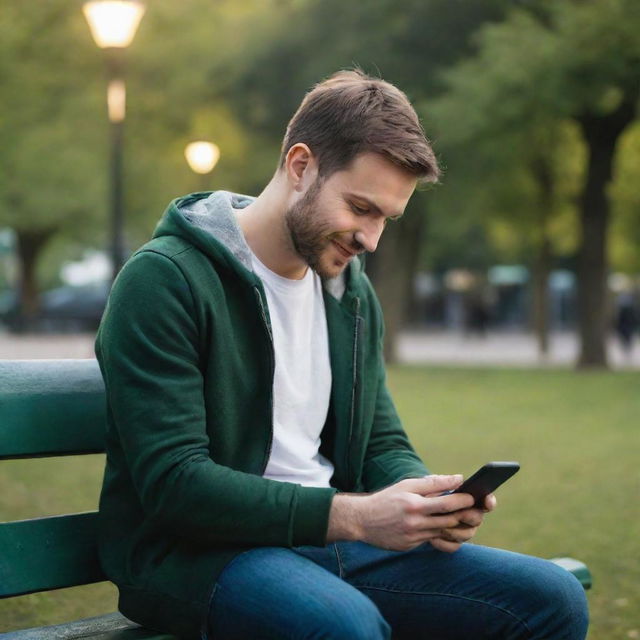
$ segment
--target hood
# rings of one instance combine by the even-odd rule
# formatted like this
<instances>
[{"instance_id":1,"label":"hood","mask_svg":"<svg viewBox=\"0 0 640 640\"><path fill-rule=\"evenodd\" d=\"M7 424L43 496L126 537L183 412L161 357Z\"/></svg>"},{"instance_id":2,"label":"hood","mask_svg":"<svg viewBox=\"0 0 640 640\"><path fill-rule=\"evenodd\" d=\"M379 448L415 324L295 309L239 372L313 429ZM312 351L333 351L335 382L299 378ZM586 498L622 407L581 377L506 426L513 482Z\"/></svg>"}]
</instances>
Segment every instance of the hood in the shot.
<instances>
[{"instance_id":1,"label":"hood","mask_svg":"<svg viewBox=\"0 0 640 640\"><path fill-rule=\"evenodd\" d=\"M224 191L215 192L199 192L175 199L170 203L155 229L152 237L177 236L193 245L212 259L218 264L238 273L243 278L251 278L252 272L250 250L236 221L233 208L243 208L252 202L254 198Z\"/></svg>"},{"instance_id":2,"label":"hood","mask_svg":"<svg viewBox=\"0 0 640 640\"><path fill-rule=\"evenodd\" d=\"M251 261L251 253L236 219L233 209L243 209L256 199L252 197L225 191L194 193L174 200L169 205L153 234L153 238L165 236L178 236L196 247L210 257L219 265L231 269L244 279L255 283L257 277L253 272ZM339 301L346 290L346 271L337 277L323 282L325 287ZM350 263L348 280L352 280L354 275L361 270L360 260L354 259Z\"/></svg>"}]
</instances>

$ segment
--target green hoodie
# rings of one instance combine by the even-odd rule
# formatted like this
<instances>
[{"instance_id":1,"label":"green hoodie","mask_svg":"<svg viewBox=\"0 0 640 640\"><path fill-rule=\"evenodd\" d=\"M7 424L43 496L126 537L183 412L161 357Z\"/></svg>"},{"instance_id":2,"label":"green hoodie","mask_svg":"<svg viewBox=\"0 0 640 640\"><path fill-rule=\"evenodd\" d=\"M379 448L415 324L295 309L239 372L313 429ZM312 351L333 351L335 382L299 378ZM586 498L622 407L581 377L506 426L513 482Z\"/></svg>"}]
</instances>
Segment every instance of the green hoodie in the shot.
<instances>
[{"instance_id":1,"label":"green hoodie","mask_svg":"<svg viewBox=\"0 0 640 640\"><path fill-rule=\"evenodd\" d=\"M331 501L336 491L371 492L405 478L428 473L408 442L386 388L381 351L383 328L380 306L359 261L354 259L343 276L325 283L325 300L333 381L328 419L322 434L321 452L336 466L331 488L312 488L263 478L272 442L272 392L274 357L267 303L261 282L251 269L249 251L232 210L247 206L252 199L225 192L193 194L171 202L151 239L130 258L115 281L96 340L96 353L105 383L107 398L107 460L100 502L100 555L104 570L120 590L119 608L126 616L146 626L188 638L206 638L209 603L216 578L227 563L240 552L258 546L325 545Z\"/></svg>"}]
</instances>

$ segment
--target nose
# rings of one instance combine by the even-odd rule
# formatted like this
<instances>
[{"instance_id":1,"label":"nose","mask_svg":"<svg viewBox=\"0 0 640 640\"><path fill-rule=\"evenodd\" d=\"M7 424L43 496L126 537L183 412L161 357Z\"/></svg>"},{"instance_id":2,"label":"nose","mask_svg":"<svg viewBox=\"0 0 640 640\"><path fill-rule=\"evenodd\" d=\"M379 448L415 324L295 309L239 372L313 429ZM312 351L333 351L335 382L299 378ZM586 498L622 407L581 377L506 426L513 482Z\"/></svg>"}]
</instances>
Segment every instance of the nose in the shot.
<instances>
[{"instance_id":1,"label":"nose","mask_svg":"<svg viewBox=\"0 0 640 640\"><path fill-rule=\"evenodd\" d=\"M354 234L354 239L368 252L374 252L376 249L385 226L384 221L386 220L382 216L379 218L363 221L362 227Z\"/></svg>"}]
</instances>

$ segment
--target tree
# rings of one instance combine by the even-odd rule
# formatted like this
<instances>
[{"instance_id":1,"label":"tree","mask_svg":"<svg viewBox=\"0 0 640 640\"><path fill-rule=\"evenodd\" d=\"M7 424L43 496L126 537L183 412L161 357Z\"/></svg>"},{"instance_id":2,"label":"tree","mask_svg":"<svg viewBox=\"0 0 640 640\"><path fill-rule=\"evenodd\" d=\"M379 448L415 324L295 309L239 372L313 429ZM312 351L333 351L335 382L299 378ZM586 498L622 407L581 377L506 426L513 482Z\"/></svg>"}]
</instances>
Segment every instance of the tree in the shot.
<instances>
[{"instance_id":1,"label":"tree","mask_svg":"<svg viewBox=\"0 0 640 640\"><path fill-rule=\"evenodd\" d=\"M366 71L395 83L406 92L411 100L419 101L442 90L438 71L472 51L471 36L483 22L501 19L507 3L501 0L490 0L480 3L469 0L372 0L366 3L345 3L340 0L309 0L285 3L280 13L259 38L253 31L241 45L243 49L242 62L230 87L238 113L252 129L271 139L276 151L287 122L307 89L316 82L339 69L359 65ZM385 351L389 359L393 358L395 338L406 310L408 294L420 251L419 239L425 233L427 200L418 194L408 216L385 232L377 252L372 258L372 273L383 307L387 324Z\"/></svg>"},{"instance_id":2,"label":"tree","mask_svg":"<svg viewBox=\"0 0 640 640\"><path fill-rule=\"evenodd\" d=\"M567 242L567 225L571 229L573 203L577 194L581 171L580 159L585 155L575 126L550 119L535 119L535 113L522 120L528 124L515 127L501 126L500 112L486 105L487 92L493 100L494 79L490 73L479 74L480 60L473 60L457 68L451 90L429 106L438 128L448 162L443 188L436 198L435 209L439 217L463 216L462 225L478 236L477 228L486 235L493 248L491 259L524 260L529 263L532 276L532 293L531 322L537 339L540 356L544 358L549 350L549 310L548 281L556 255L575 249L575 243ZM472 242L467 238L454 252L460 266L485 267L490 265L467 264ZM465 119L464 114L472 109L475 117Z\"/></svg>"},{"instance_id":3,"label":"tree","mask_svg":"<svg viewBox=\"0 0 640 640\"><path fill-rule=\"evenodd\" d=\"M505 23L487 26L481 33L478 58L463 63L448 76L450 91L457 93L459 105L467 105L468 117L462 126L470 130L490 133L521 128L530 130L568 118L578 124L587 152L584 183L579 198L581 234L579 244L579 324L581 340L580 367L607 366L604 346L607 312L605 283L608 265L606 252L611 204L606 190L613 177L613 163L619 137L635 117L640 87L640 5L629 0L593 0L588 2L575 1L562 3L527 2L528 9L513 10Z\"/></svg>"},{"instance_id":4,"label":"tree","mask_svg":"<svg viewBox=\"0 0 640 640\"><path fill-rule=\"evenodd\" d=\"M19 290L22 314L27 323L37 310L36 262L51 238L64 227L87 228L96 220L100 207L95 175L102 171L102 165L86 145L86 140L96 140L97 117L91 118L91 105L97 104L96 84L82 79L88 66L69 43L74 40L82 17L70 3L55 2L42 6L4 2L0 14L0 72L2 79L2 99L0 103L0 136L3 142L0 152L0 225L12 227L16 233L20 272ZM77 45L85 54L90 46L88 40Z\"/></svg>"},{"instance_id":5,"label":"tree","mask_svg":"<svg viewBox=\"0 0 640 640\"><path fill-rule=\"evenodd\" d=\"M0 225L15 230L20 264L18 286L24 327L37 312L39 287L37 268L53 239L99 247L107 245L108 137L105 94L104 53L95 46L79 4L56 0L43 5L0 0L0 72L2 97L0 107ZM184 146L195 137L211 137L222 146L222 159L216 173L228 188L240 188L239 167L249 164L245 132L222 99L212 100L211 82L212 68L230 62L226 54L239 23L245 21L253 3L239 4L223 0L213 6L204 0L186 0L178 5L168 0L159 0L150 6L127 56L127 112L125 144L125 223L129 250L147 240L167 201L186 191L199 189L183 158Z\"/></svg>"},{"instance_id":6,"label":"tree","mask_svg":"<svg viewBox=\"0 0 640 640\"><path fill-rule=\"evenodd\" d=\"M147 240L168 202L179 195L203 189L203 181L190 170L184 158L185 145L196 139L209 139L220 147L221 159L208 179L210 189L221 188L249 193L257 180L256 175L263 175L266 162L264 149L273 152L258 132L252 131L231 105L228 96L239 63L236 58L242 54L240 35L262 23L265 28L280 15L275 0L246 0L241 3L225 0L212 3L208 0L188 0L178 3L167 0L159 0L148 6L128 60L128 81L129 105L127 117L127 148L126 183L127 229L129 248L133 249Z\"/></svg>"}]
</instances>

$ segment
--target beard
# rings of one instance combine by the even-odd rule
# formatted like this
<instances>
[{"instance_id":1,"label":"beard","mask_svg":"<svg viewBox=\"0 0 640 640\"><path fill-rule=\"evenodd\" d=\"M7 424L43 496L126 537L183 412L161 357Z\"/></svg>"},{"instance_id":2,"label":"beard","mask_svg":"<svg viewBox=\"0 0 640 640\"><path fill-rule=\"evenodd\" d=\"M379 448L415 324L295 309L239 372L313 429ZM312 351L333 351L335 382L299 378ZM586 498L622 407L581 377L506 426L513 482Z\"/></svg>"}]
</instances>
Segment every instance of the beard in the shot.
<instances>
[{"instance_id":1,"label":"beard","mask_svg":"<svg viewBox=\"0 0 640 640\"><path fill-rule=\"evenodd\" d=\"M328 229L317 221L317 202L321 187L321 179L316 179L302 198L285 212L285 221L293 247L296 251L311 268L316 272L319 261L320 255L327 244Z\"/></svg>"},{"instance_id":2,"label":"beard","mask_svg":"<svg viewBox=\"0 0 640 640\"><path fill-rule=\"evenodd\" d=\"M319 177L309 188L305 195L285 213L285 221L293 247L306 264L323 279L329 279L337 276L345 268L346 262L340 266L329 259L322 259L333 238L338 238L341 234L331 234L329 225L322 218L322 214L318 206L318 198L322 185L322 181ZM356 250L361 250L360 246L354 247L354 241L342 241L343 246Z\"/></svg>"}]
</instances>

